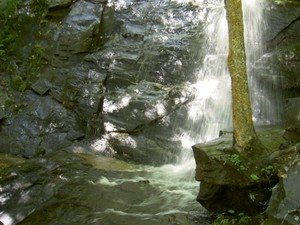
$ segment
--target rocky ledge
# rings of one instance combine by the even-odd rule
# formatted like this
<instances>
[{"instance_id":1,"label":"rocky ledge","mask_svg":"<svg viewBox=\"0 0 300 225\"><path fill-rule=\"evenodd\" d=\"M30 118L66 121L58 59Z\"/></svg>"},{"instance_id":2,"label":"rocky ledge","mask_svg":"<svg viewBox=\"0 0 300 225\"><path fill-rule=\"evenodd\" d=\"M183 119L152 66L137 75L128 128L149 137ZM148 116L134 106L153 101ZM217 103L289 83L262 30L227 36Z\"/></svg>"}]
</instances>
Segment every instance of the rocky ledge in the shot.
<instances>
[{"instance_id":1,"label":"rocky ledge","mask_svg":"<svg viewBox=\"0 0 300 225\"><path fill-rule=\"evenodd\" d=\"M207 143L194 145L193 150L196 163L196 180L201 181L200 186L200 190L197 199L204 207L213 212L238 214L242 213L253 216L260 215L268 216L263 224L299 224L299 218L300 214L299 209L300 203L299 192L296 188L300 181L298 174L300 169L299 157L300 143L291 143L282 136L283 132L281 129L273 128L269 128L258 132L261 140L269 149L273 149L273 152L267 157L255 162L251 161L232 149L232 137L231 133L225 133L217 139Z\"/></svg>"}]
</instances>

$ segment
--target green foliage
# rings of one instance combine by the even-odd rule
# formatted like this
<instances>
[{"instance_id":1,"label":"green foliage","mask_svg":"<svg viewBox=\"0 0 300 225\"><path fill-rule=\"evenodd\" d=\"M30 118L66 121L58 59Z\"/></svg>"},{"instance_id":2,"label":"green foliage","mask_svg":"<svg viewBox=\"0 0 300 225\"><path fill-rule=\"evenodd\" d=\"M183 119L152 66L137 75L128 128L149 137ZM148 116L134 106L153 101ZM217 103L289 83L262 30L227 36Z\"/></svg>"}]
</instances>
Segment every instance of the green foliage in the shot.
<instances>
[{"instance_id":1,"label":"green foliage","mask_svg":"<svg viewBox=\"0 0 300 225\"><path fill-rule=\"evenodd\" d=\"M19 5L22 1L20 0L4 0L0 5L0 20L7 20L13 17L14 17L15 14L17 10Z\"/></svg>"},{"instance_id":2,"label":"green foliage","mask_svg":"<svg viewBox=\"0 0 300 225\"><path fill-rule=\"evenodd\" d=\"M261 169L261 172L266 174L268 175L272 175L277 172L276 171L276 170L274 166L273 165L269 165Z\"/></svg>"},{"instance_id":3,"label":"green foliage","mask_svg":"<svg viewBox=\"0 0 300 225\"><path fill-rule=\"evenodd\" d=\"M6 52L4 48L4 46L1 42L0 44L0 60L1 58L5 59Z\"/></svg>"},{"instance_id":4,"label":"green foliage","mask_svg":"<svg viewBox=\"0 0 300 225\"><path fill-rule=\"evenodd\" d=\"M255 174L251 174L250 177L251 180L255 182L258 182L260 178Z\"/></svg>"},{"instance_id":5,"label":"green foliage","mask_svg":"<svg viewBox=\"0 0 300 225\"><path fill-rule=\"evenodd\" d=\"M29 73L33 73L33 74L40 69L41 59L42 61L42 56L45 50L41 45L37 44L32 47L28 62L27 63L27 69Z\"/></svg>"},{"instance_id":6,"label":"green foliage","mask_svg":"<svg viewBox=\"0 0 300 225\"><path fill-rule=\"evenodd\" d=\"M229 159L229 161L237 167L238 167L239 170L243 171L248 170L248 167L242 164L242 161L239 154L234 154L230 155L228 159Z\"/></svg>"},{"instance_id":7,"label":"green foliage","mask_svg":"<svg viewBox=\"0 0 300 225\"><path fill-rule=\"evenodd\" d=\"M219 214L215 220L212 224L213 225L250 225L251 223L251 217L247 215L243 214L245 213L241 213L237 216L227 215L223 214Z\"/></svg>"},{"instance_id":8,"label":"green foliage","mask_svg":"<svg viewBox=\"0 0 300 225\"><path fill-rule=\"evenodd\" d=\"M0 33L0 58L2 61L6 61L6 56L11 53L15 50L15 47L13 47L13 44L19 36L18 31L17 31L9 26L5 26L3 30Z\"/></svg>"},{"instance_id":9,"label":"green foliage","mask_svg":"<svg viewBox=\"0 0 300 225\"><path fill-rule=\"evenodd\" d=\"M0 26L2 26L0 32L0 61L6 61L7 55L12 53L15 49L13 44L14 44L16 40L19 36L18 30L18 24L10 21L17 15L17 10L21 2L23 1L19 0L6 0L1 3L0 8Z\"/></svg>"},{"instance_id":10,"label":"green foliage","mask_svg":"<svg viewBox=\"0 0 300 225\"><path fill-rule=\"evenodd\" d=\"M32 1L32 2L30 6L31 10L33 10L33 12L38 13L43 13L46 9L46 12L48 8L47 1L48 0L36 0Z\"/></svg>"}]
</instances>

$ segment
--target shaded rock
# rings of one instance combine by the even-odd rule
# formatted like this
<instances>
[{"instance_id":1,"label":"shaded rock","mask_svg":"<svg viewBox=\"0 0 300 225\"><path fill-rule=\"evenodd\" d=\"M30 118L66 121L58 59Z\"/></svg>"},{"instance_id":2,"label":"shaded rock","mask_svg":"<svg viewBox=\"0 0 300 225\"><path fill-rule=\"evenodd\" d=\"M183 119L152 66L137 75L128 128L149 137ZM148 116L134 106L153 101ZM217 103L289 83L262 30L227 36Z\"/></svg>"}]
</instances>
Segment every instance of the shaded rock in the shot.
<instances>
[{"instance_id":1,"label":"shaded rock","mask_svg":"<svg viewBox=\"0 0 300 225\"><path fill-rule=\"evenodd\" d=\"M284 135L287 139L295 142L300 140L300 98L290 98L292 99L287 99L286 103L285 112L285 133Z\"/></svg>"},{"instance_id":2,"label":"shaded rock","mask_svg":"<svg viewBox=\"0 0 300 225\"><path fill-rule=\"evenodd\" d=\"M268 218L263 224L266 225L294 225L299 224L300 220L300 210L299 212L300 204L300 197L299 188L300 182L299 175L300 171L299 154L299 143L296 148L298 149L298 155L295 156L297 153L292 154L293 158L292 160L293 162L291 166L283 168L281 174L279 183L273 188L272 192L272 196L269 202L269 205L266 211Z\"/></svg>"},{"instance_id":3,"label":"shaded rock","mask_svg":"<svg viewBox=\"0 0 300 225\"><path fill-rule=\"evenodd\" d=\"M60 104L53 100L52 100L50 96L46 96L42 98L37 98L34 94L32 100L29 100L29 105L27 106L15 116L4 121L2 125L2 133L0 140L1 152L11 152L17 155L21 155L25 157L32 157L58 150L70 145L72 141L85 135L80 130L75 119L74 115L66 111ZM75 136L74 133L78 133Z\"/></svg>"},{"instance_id":4,"label":"shaded rock","mask_svg":"<svg viewBox=\"0 0 300 225\"><path fill-rule=\"evenodd\" d=\"M70 6L74 1L75 0L47 0L46 2L50 9L53 8L58 8Z\"/></svg>"},{"instance_id":5,"label":"shaded rock","mask_svg":"<svg viewBox=\"0 0 300 225\"><path fill-rule=\"evenodd\" d=\"M154 138L150 136L139 135L119 134L115 134L110 137L109 142L110 146L118 153L119 157L125 159L129 159L139 163L145 164L156 165L161 165L172 162L176 162L179 153L181 149L179 140L178 142L169 140L165 140L157 138Z\"/></svg>"},{"instance_id":6,"label":"shaded rock","mask_svg":"<svg viewBox=\"0 0 300 225\"><path fill-rule=\"evenodd\" d=\"M95 3L81 0L72 5L70 12L64 20L61 29L57 31L57 41L58 47L60 51L70 51L73 53L87 52L90 48L94 39L94 35L100 35L95 33L96 27L100 25L101 21L101 17L103 10L103 5L100 3Z\"/></svg>"},{"instance_id":7,"label":"shaded rock","mask_svg":"<svg viewBox=\"0 0 300 225\"><path fill-rule=\"evenodd\" d=\"M273 54L272 57L275 63L277 70L280 71L282 76L284 77L283 82L283 86L288 89L290 89L291 95L293 96L293 89L299 89L300 84L300 80L298 74L300 66L299 60L300 56L299 39L300 41L300 8L296 3L295 5L291 0L290 4L279 5L273 3L269 10L265 11L268 15L268 24L267 41L269 48Z\"/></svg>"},{"instance_id":8,"label":"shaded rock","mask_svg":"<svg viewBox=\"0 0 300 225\"><path fill-rule=\"evenodd\" d=\"M33 90L40 95L44 95L45 94L49 91L51 86L50 82L44 79L39 79L38 81L31 86L32 90Z\"/></svg>"}]
</instances>

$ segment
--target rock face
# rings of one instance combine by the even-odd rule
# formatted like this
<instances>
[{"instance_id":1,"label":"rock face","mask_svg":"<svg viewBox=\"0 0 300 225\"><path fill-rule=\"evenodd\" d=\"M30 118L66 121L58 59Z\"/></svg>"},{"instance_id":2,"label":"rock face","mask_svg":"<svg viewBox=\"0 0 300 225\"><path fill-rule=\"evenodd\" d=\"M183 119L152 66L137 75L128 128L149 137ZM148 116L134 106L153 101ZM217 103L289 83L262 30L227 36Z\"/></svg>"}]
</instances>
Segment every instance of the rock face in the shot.
<instances>
[{"instance_id":1,"label":"rock face","mask_svg":"<svg viewBox=\"0 0 300 225\"><path fill-rule=\"evenodd\" d=\"M262 224L266 225L278 225L282 224L287 225L294 225L299 224L300 218L300 213L299 209L300 205L299 190L300 181L299 176L300 169L299 156L299 151L300 147L298 142L298 144L294 146L289 155L290 163L286 163L285 167L281 169L280 180L278 184L274 188L272 191L272 196L269 203L266 213L268 215L268 219ZM286 165L289 165L288 168Z\"/></svg>"},{"instance_id":2,"label":"rock face","mask_svg":"<svg viewBox=\"0 0 300 225\"><path fill-rule=\"evenodd\" d=\"M289 98L291 99L287 99L286 103L285 114L285 132L284 136L289 140L296 142L300 141L300 98Z\"/></svg>"},{"instance_id":3,"label":"rock face","mask_svg":"<svg viewBox=\"0 0 300 225\"><path fill-rule=\"evenodd\" d=\"M16 57L7 56L6 63L12 65L9 73L2 65L1 80L1 120L0 151L21 155L28 158L44 154L64 148L84 139L102 139L106 145L100 148L117 152L120 157L124 157L148 164L161 164L175 161L180 149L179 140L173 140L177 130L176 120L182 120L186 115L186 106L194 97L190 82L194 79L192 75L198 60L202 57L195 46L201 45L201 28L204 21L200 14L205 13L205 9L189 3L180 4L176 2L162 1L159 5L154 2L128 1L97 1L48 0L39 5L35 2L28 0L20 5L21 10L11 14L12 19L2 23L9 29L21 31L16 34Z\"/></svg>"},{"instance_id":4,"label":"rock face","mask_svg":"<svg viewBox=\"0 0 300 225\"><path fill-rule=\"evenodd\" d=\"M268 49L272 54L271 59L275 61L274 65L277 65L277 70L280 71L280 75L283 76L283 83L285 88L290 89L290 95L295 96L299 96L300 79L298 73L300 66L299 60L300 54L299 40L300 36L300 9L298 1L290 1L290 3L283 5L270 4L268 27Z\"/></svg>"}]
</instances>

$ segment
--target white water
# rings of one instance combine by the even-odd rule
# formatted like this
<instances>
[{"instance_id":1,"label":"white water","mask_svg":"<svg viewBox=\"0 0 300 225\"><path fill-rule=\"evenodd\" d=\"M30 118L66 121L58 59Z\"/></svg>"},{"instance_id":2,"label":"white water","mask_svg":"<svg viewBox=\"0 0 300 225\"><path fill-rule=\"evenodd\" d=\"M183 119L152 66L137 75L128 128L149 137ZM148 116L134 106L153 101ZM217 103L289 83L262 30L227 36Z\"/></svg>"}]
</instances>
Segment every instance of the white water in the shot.
<instances>
[{"instance_id":1,"label":"white water","mask_svg":"<svg viewBox=\"0 0 300 225\"><path fill-rule=\"evenodd\" d=\"M210 9L207 17L205 33L206 35L206 46L200 50L206 54L202 65L196 73L197 81L194 85L197 91L195 101L191 102L188 119L189 127L188 132L183 132L180 136L184 150L181 163L186 164L193 165L193 157L190 151L192 145L209 141L218 137L220 129L232 129L231 94L231 82L229 73L227 67L228 43L228 29L223 0L211 0L209 4ZM272 70L271 63L265 63L270 55L264 53L264 47L266 26L264 15L264 10L268 4L263 0L243 0L245 44L247 59L247 68L253 113L253 119L256 125L276 125L281 123L281 115L283 98L280 89L280 80Z\"/></svg>"},{"instance_id":2,"label":"white water","mask_svg":"<svg viewBox=\"0 0 300 225\"><path fill-rule=\"evenodd\" d=\"M245 42L247 58L247 68L252 105L253 115L253 120L257 126L266 125L277 125L282 123L282 110L283 97L281 85L281 78L274 69L270 60L271 54L264 54L264 45L267 27L264 11L268 6L267 1L261 0L244 0L243 3L244 20L245 28Z\"/></svg>"},{"instance_id":3,"label":"white water","mask_svg":"<svg viewBox=\"0 0 300 225\"><path fill-rule=\"evenodd\" d=\"M195 100L189 105L189 110L187 122L189 124L188 131L182 133L180 137L184 151L183 151L181 164L188 165L191 171L195 168L195 164L191 150L191 146L197 143L201 143L209 141L218 137L220 130L230 128L232 123L231 114L231 99L230 76L227 67L228 43L228 29L223 0L213 0L215 1L210 1L208 13L206 17L205 35L206 37L205 45L200 50L205 56L201 66L198 69L195 74L197 81L194 86L197 91Z\"/></svg>"},{"instance_id":4,"label":"white water","mask_svg":"<svg viewBox=\"0 0 300 225\"><path fill-rule=\"evenodd\" d=\"M190 207L198 210L200 207L195 200L199 184L194 179L195 162L192 153L191 146L197 143L209 141L218 137L220 129L231 129L232 124L231 107L231 96L230 77L227 66L228 42L228 30L226 16L224 6L224 0L211 0L207 1L203 0L192 1L184 0L176 0L180 3L185 3L192 2L204 7L203 15L199 14L198 20L205 23L205 46L199 46L199 51L205 55L195 74L197 81L193 86L196 90L196 97L194 101L190 103L187 121L188 128L174 137L175 140L181 140L183 152L180 161L175 165L167 165L160 167L141 167L139 171L147 172L143 177L137 176L132 177L132 181L136 181L146 179L161 191L159 196L148 198L140 205L141 209L146 206L162 204L157 211L157 213L167 214L179 211L183 212ZM266 92L261 90L262 87L254 75L254 69L259 61L264 58L262 45L263 41L261 34L264 30L263 17L263 1L255 0L244 0L245 29L248 70L254 110L254 119L257 124L267 124L279 119L272 114L274 107L270 106L275 102L267 99ZM116 185L129 180L120 178L112 179L105 177L100 177L99 183L107 185ZM162 20L170 26L177 27L180 22L171 17ZM120 215L124 213L113 209L108 209L105 213L114 213ZM148 215L148 212L142 212L135 216L143 216ZM266 106L262 114L260 110L263 104ZM268 120L263 120L266 118L271 118Z\"/></svg>"},{"instance_id":5,"label":"white water","mask_svg":"<svg viewBox=\"0 0 300 225\"><path fill-rule=\"evenodd\" d=\"M203 62L199 63L199 67L195 72L197 82L193 86L196 91L194 101L190 103L187 121L188 127L173 138L176 140L181 140L183 149L180 161L175 165L167 165L158 168L150 167L143 167L142 170L147 172L145 179L149 179L152 184L161 189L161 194L158 198L145 200L145 204L157 204L157 201L164 199L163 209L183 210L188 204L195 205L196 194L198 187L198 183L194 179L195 162L192 154L191 146L197 143L206 142L219 137L219 131L223 129L231 129L232 125L230 77L227 66L228 44L228 29L224 4L224 0L211 0L207 1L203 0L192 1L186 0L173 0L179 3L186 3L190 2L204 8L199 15L197 21L205 24L205 46L199 46L199 50L204 56ZM264 29L263 18L263 1L257 0L245 0L244 5L245 29L248 70L250 81L250 88L253 88L252 95L254 103L255 113L254 119L258 123L266 123L261 119L265 117L259 114L257 109L263 105L262 99L266 99L265 95L261 96L260 87L259 83L253 76L253 69L258 61L264 57L262 48L263 38L262 34ZM162 20L169 26L177 26L182 23L170 17ZM103 178L102 182L107 182L110 184L115 184L125 181L121 180L113 180L109 181ZM139 180L139 176L132 179ZM267 113L268 116L274 117Z\"/></svg>"}]
</instances>

